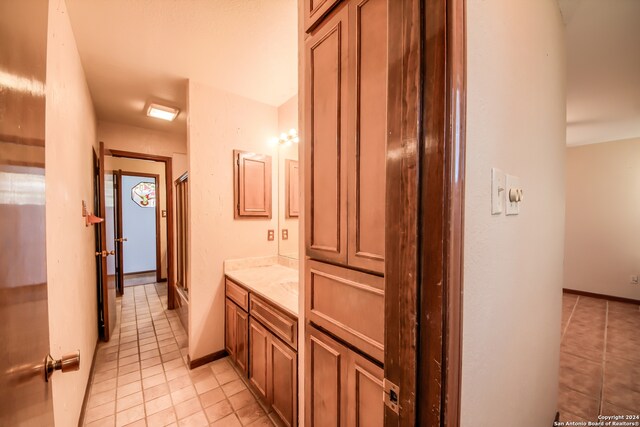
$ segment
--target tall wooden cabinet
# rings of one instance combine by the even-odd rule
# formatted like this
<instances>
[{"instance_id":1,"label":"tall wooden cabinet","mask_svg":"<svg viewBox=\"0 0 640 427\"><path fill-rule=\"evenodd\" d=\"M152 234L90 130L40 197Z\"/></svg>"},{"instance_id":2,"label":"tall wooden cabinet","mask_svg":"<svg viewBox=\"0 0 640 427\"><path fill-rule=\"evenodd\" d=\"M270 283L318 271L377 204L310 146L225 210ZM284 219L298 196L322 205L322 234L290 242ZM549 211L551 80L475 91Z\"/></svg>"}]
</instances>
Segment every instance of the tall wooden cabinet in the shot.
<instances>
[{"instance_id":1,"label":"tall wooden cabinet","mask_svg":"<svg viewBox=\"0 0 640 427\"><path fill-rule=\"evenodd\" d=\"M386 165L388 82L387 28L389 0L302 0L306 33L304 42L305 186L305 244L307 258L305 276L306 358L305 386L306 422L308 426L346 425L351 426L374 426L383 424L383 378L384 342Z\"/></svg>"}]
</instances>

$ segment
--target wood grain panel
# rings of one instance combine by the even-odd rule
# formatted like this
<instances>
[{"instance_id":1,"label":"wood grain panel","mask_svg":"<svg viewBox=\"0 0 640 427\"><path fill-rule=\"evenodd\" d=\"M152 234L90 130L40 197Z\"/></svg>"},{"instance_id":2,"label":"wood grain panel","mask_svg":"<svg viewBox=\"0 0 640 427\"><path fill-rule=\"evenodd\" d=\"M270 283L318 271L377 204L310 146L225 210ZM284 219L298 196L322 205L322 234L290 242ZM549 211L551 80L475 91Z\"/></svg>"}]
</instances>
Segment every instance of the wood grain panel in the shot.
<instances>
[{"instance_id":1,"label":"wood grain panel","mask_svg":"<svg viewBox=\"0 0 640 427\"><path fill-rule=\"evenodd\" d=\"M227 278L225 279L226 287L226 296L232 300L245 311L249 311L249 292L244 288Z\"/></svg>"},{"instance_id":2,"label":"wood grain panel","mask_svg":"<svg viewBox=\"0 0 640 427\"><path fill-rule=\"evenodd\" d=\"M360 427L382 427L384 424L384 404L382 398L384 390L383 386L384 370L379 366L369 361L363 357L350 351L347 372L348 377L347 384L348 407L347 422L347 426Z\"/></svg>"},{"instance_id":3,"label":"wood grain panel","mask_svg":"<svg viewBox=\"0 0 640 427\"><path fill-rule=\"evenodd\" d=\"M255 388L258 393L266 400L267 396L268 344L268 340L269 332L258 322L251 318L249 320L249 338L251 349L249 356L249 378L250 382Z\"/></svg>"},{"instance_id":4,"label":"wood grain panel","mask_svg":"<svg viewBox=\"0 0 640 427\"><path fill-rule=\"evenodd\" d=\"M336 266L309 260L306 265L305 292L305 302L307 318L310 322L323 328L382 362L384 355L384 308L385 304L384 279L380 277Z\"/></svg>"},{"instance_id":5,"label":"wood grain panel","mask_svg":"<svg viewBox=\"0 0 640 427\"><path fill-rule=\"evenodd\" d=\"M354 30L349 44L350 62L350 77L354 83L349 85L350 92L349 99L348 172L348 265L373 271L384 274L385 231L385 189L387 109L387 70L388 66L386 50L379 47L387 45L387 0L359 0L350 2L350 28Z\"/></svg>"},{"instance_id":6,"label":"wood grain panel","mask_svg":"<svg viewBox=\"0 0 640 427\"><path fill-rule=\"evenodd\" d=\"M307 31L316 25L340 0L303 0L303 5L304 27Z\"/></svg>"},{"instance_id":7,"label":"wood grain panel","mask_svg":"<svg viewBox=\"0 0 640 427\"><path fill-rule=\"evenodd\" d=\"M269 400L274 411L285 425L290 427L298 424L297 415L297 353L275 336L271 336L269 342Z\"/></svg>"},{"instance_id":8,"label":"wood grain panel","mask_svg":"<svg viewBox=\"0 0 640 427\"><path fill-rule=\"evenodd\" d=\"M252 293L250 299L250 314L265 325L273 333L278 336L295 349L297 349L297 319L291 317L265 300Z\"/></svg>"},{"instance_id":9,"label":"wood grain panel","mask_svg":"<svg viewBox=\"0 0 640 427\"><path fill-rule=\"evenodd\" d=\"M231 360L235 362L236 360L236 310L236 306L228 297L225 301L225 348L227 351Z\"/></svg>"},{"instance_id":10,"label":"wood grain panel","mask_svg":"<svg viewBox=\"0 0 640 427\"><path fill-rule=\"evenodd\" d=\"M305 386L306 390L305 403L306 403L305 412L306 425L310 427L338 426L345 425L344 421L346 417L346 395L342 392L343 384L346 384L346 368L344 359L347 349L324 334L309 326L307 329L306 340Z\"/></svg>"},{"instance_id":11,"label":"wood grain panel","mask_svg":"<svg viewBox=\"0 0 640 427\"><path fill-rule=\"evenodd\" d=\"M249 320L248 313L237 307L235 315L235 328L236 346L235 350L236 354L235 362L239 369L246 374L248 373L249 338L248 336Z\"/></svg>"},{"instance_id":12,"label":"wood grain panel","mask_svg":"<svg viewBox=\"0 0 640 427\"><path fill-rule=\"evenodd\" d=\"M346 264L347 257L346 192L346 143L345 145L347 112L346 105L346 94L348 58L347 44L348 38L348 9L342 5L316 29L305 42L305 56L307 71L305 75L306 88L305 103L305 120L307 124L305 132L305 141L308 145L305 151L307 168L305 175L306 243L307 254L313 258Z\"/></svg>"},{"instance_id":13,"label":"wood grain panel","mask_svg":"<svg viewBox=\"0 0 640 427\"><path fill-rule=\"evenodd\" d=\"M271 156L236 150L234 150L234 195L235 205L234 218L255 217L260 217L271 218L272 212L272 179Z\"/></svg>"}]
</instances>

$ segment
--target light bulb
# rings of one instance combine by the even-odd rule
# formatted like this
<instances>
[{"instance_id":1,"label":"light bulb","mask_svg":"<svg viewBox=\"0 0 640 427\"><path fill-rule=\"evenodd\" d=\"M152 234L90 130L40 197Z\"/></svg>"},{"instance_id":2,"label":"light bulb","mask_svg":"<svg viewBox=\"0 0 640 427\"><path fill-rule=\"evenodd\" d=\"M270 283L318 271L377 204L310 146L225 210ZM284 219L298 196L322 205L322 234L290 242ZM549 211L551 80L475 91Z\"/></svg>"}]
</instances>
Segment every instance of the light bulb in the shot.
<instances>
[{"instance_id":1,"label":"light bulb","mask_svg":"<svg viewBox=\"0 0 640 427\"><path fill-rule=\"evenodd\" d=\"M289 135L294 136L298 135L297 134L297 133L296 129L293 128L289 130Z\"/></svg>"},{"instance_id":2,"label":"light bulb","mask_svg":"<svg viewBox=\"0 0 640 427\"><path fill-rule=\"evenodd\" d=\"M293 142L295 143L299 143L300 139L298 136L296 136L293 138Z\"/></svg>"},{"instance_id":3,"label":"light bulb","mask_svg":"<svg viewBox=\"0 0 640 427\"><path fill-rule=\"evenodd\" d=\"M281 140L286 141L287 139L287 134L285 133L281 133L280 138Z\"/></svg>"}]
</instances>

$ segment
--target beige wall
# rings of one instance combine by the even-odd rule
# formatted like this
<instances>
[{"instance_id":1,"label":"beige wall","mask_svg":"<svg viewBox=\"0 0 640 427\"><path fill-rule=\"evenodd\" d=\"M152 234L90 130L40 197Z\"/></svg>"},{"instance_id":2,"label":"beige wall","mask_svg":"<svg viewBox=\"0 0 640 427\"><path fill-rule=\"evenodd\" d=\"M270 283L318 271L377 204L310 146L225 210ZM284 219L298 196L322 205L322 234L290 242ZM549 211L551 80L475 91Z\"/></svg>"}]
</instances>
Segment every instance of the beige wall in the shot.
<instances>
[{"instance_id":1,"label":"beige wall","mask_svg":"<svg viewBox=\"0 0 640 427\"><path fill-rule=\"evenodd\" d=\"M567 148L565 251L564 288L579 290L640 300L640 285L630 284L630 275L640 275L640 138Z\"/></svg>"},{"instance_id":2,"label":"beige wall","mask_svg":"<svg viewBox=\"0 0 640 427\"><path fill-rule=\"evenodd\" d=\"M186 143L186 135L164 132L138 127L122 124L103 121L99 121L97 126L98 140L104 142L107 149L119 150L170 157L175 153L185 154L187 146ZM155 120L150 117L149 120Z\"/></svg>"},{"instance_id":3,"label":"beige wall","mask_svg":"<svg viewBox=\"0 0 640 427\"><path fill-rule=\"evenodd\" d=\"M263 104L194 82L189 82L188 103L190 112L188 134L190 226L189 356L193 359L224 349L224 294L223 263L225 259L260 256L272 256L278 253L277 240L267 242L267 229L277 230L277 167L272 168L273 201L274 214L272 219L234 220L233 173L233 149L240 149L271 155L274 163L277 158L277 148L268 142L276 134L278 121L277 108Z\"/></svg>"},{"instance_id":4,"label":"beige wall","mask_svg":"<svg viewBox=\"0 0 640 427\"><path fill-rule=\"evenodd\" d=\"M162 162L158 162L126 158L116 158L109 156L105 156L105 168L107 171L112 170L121 170L124 172L134 172L154 174L160 175L158 186L160 201L160 210L167 210L166 186L165 171L165 164ZM167 279L167 217L160 216L160 234L161 256L160 268L161 270L161 278ZM126 252L126 241L123 248Z\"/></svg>"},{"instance_id":5,"label":"beige wall","mask_svg":"<svg viewBox=\"0 0 640 427\"><path fill-rule=\"evenodd\" d=\"M48 52L47 56L46 149L46 243L50 344L51 354L57 358L70 351L81 350L80 371L53 375L53 397L55 424L59 426L77 426L97 338L97 311L94 227L85 227L81 212L81 201L85 200L89 208L93 208L93 151L96 147L96 123L91 99L69 21L64 0L49 0Z\"/></svg>"},{"instance_id":6,"label":"beige wall","mask_svg":"<svg viewBox=\"0 0 640 427\"><path fill-rule=\"evenodd\" d=\"M463 344L461 426L504 426L535 427L551 425L556 412L559 360L564 227L565 61L562 23L557 1L469 0L467 6L468 95L466 153ZM496 167L521 178L525 197L519 216L491 215L491 167Z\"/></svg>"},{"instance_id":7,"label":"beige wall","mask_svg":"<svg viewBox=\"0 0 640 427\"><path fill-rule=\"evenodd\" d=\"M278 205L279 227L278 240L279 238L279 253L280 255L298 258L298 249L299 239L298 226L299 222L298 218L286 218L286 159L298 160L298 144L293 144L290 146L280 145L278 149L279 150L278 181ZM288 132L292 128L298 130L298 96L296 95L280 106L278 108L278 135L284 132ZM288 229L289 240L282 240L281 229ZM299 189L304 188L300 184Z\"/></svg>"}]
</instances>

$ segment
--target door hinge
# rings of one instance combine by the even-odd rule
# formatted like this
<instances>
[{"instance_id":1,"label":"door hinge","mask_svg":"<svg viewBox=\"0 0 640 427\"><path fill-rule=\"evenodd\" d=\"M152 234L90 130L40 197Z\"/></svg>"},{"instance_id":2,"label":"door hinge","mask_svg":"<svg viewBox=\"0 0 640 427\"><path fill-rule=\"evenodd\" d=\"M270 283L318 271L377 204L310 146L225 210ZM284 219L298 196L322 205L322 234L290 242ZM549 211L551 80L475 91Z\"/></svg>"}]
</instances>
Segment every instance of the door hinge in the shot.
<instances>
[{"instance_id":1,"label":"door hinge","mask_svg":"<svg viewBox=\"0 0 640 427\"><path fill-rule=\"evenodd\" d=\"M399 414L399 393L400 391L398 386L392 383L392 382L385 378L383 381L383 386L384 390L383 399L385 405L391 409L394 413Z\"/></svg>"}]
</instances>

